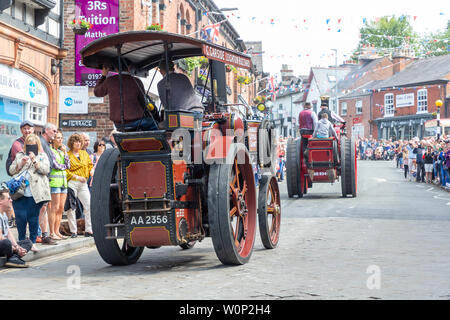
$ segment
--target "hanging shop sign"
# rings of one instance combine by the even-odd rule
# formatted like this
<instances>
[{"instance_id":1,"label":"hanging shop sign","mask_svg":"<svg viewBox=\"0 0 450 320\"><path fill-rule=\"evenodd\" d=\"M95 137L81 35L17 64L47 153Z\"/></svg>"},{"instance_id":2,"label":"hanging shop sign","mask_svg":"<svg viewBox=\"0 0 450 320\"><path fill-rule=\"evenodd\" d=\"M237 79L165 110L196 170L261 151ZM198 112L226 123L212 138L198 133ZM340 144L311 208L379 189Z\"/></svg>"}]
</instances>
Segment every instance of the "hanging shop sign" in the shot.
<instances>
[{"instance_id":1,"label":"hanging shop sign","mask_svg":"<svg viewBox=\"0 0 450 320\"><path fill-rule=\"evenodd\" d=\"M83 35L75 34L75 81L76 85L94 87L97 81L101 76L101 70L93 69L88 68L82 65L80 52L82 48L94 40L119 32L119 0L104 0L100 1L86 0L76 0L76 10L75 19L81 19L90 23L94 26Z\"/></svg>"},{"instance_id":2,"label":"hanging shop sign","mask_svg":"<svg viewBox=\"0 0 450 320\"><path fill-rule=\"evenodd\" d=\"M404 94L396 95L396 106L397 108L402 107L414 106L414 93L407 93L409 94Z\"/></svg>"},{"instance_id":3,"label":"hanging shop sign","mask_svg":"<svg viewBox=\"0 0 450 320\"><path fill-rule=\"evenodd\" d=\"M8 98L44 106L48 106L49 101L47 89L43 83L22 71L2 64L0 64L0 96L8 97Z\"/></svg>"},{"instance_id":4,"label":"hanging shop sign","mask_svg":"<svg viewBox=\"0 0 450 320\"><path fill-rule=\"evenodd\" d=\"M59 103L59 113L76 114L88 114L88 105L89 99L87 86L60 86Z\"/></svg>"},{"instance_id":5,"label":"hanging shop sign","mask_svg":"<svg viewBox=\"0 0 450 320\"><path fill-rule=\"evenodd\" d=\"M249 69L252 67L252 63L251 58L241 55L213 46L206 44L204 44L202 49L204 54L207 58L223 62L227 64L230 64L240 68Z\"/></svg>"}]
</instances>

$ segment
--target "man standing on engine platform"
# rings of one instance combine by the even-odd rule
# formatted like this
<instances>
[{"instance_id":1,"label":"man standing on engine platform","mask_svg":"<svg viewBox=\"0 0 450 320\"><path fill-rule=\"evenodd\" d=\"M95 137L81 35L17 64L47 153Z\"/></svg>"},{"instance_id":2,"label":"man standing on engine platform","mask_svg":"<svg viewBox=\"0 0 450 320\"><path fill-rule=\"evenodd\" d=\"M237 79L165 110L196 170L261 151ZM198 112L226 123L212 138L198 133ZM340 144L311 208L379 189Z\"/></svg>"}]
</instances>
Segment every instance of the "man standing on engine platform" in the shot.
<instances>
[{"instance_id":1,"label":"man standing on engine platform","mask_svg":"<svg viewBox=\"0 0 450 320\"><path fill-rule=\"evenodd\" d=\"M329 107L329 97L327 96L322 96L320 97L321 101L321 110L318 114L318 118L321 119L321 115L324 113L326 113L328 115L328 119L333 125L335 122L331 112L328 107Z\"/></svg>"}]
</instances>

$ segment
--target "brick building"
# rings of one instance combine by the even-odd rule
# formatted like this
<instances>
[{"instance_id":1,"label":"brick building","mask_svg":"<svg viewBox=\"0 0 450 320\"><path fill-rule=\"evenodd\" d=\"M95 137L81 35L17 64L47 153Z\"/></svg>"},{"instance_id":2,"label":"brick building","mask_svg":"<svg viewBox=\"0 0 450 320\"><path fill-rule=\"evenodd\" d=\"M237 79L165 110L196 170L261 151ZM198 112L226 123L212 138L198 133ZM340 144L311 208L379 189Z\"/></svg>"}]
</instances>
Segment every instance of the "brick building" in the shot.
<instances>
[{"instance_id":1,"label":"brick building","mask_svg":"<svg viewBox=\"0 0 450 320\"><path fill-rule=\"evenodd\" d=\"M450 94L450 87L448 83L450 80L450 55L440 56L417 60L409 65L402 71L397 73L392 77L379 83L373 91L372 127L374 137L381 139L409 139L416 136L420 138L424 136L425 130L424 125L426 121L435 117L437 110L435 103L436 100L441 100L445 103L440 110L440 118L446 118L450 117L449 102L447 98Z\"/></svg>"},{"instance_id":2,"label":"brick building","mask_svg":"<svg viewBox=\"0 0 450 320\"><path fill-rule=\"evenodd\" d=\"M370 125L371 120L372 98L372 94L371 90L379 83L379 80L374 80L344 96L339 97L339 102L340 116L346 121L347 131L355 137L369 137L372 133L372 129Z\"/></svg>"},{"instance_id":3,"label":"brick building","mask_svg":"<svg viewBox=\"0 0 450 320\"><path fill-rule=\"evenodd\" d=\"M245 51L245 46L239 35L220 10L211 0L201 0L197 1L185 0L150 0L146 1L136 0L108 0L118 4L118 11L116 19L118 23L117 30L121 32L136 30L145 30L148 25L159 24L163 26L164 31L186 35L197 38L201 38L205 36L202 30L205 25L218 24L219 34L217 44L240 51ZM95 120L95 127L85 128L62 128L67 134L77 131L84 131L90 135L92 143L103 136L108 135L113 128L113 124L109 119L109 108L108 97L96 100L93 96L93 88L96 76L92 74L92 79L81 79L76 77L77 52L76 44L83 36L75 35L67 22L65 28L64 48L68 49L67 57L63 62L64 86L82 85L89 84L89 102L87 114L62 114L60 119L88 119ZM227 72L228 98L229 102L237 103L240 97L246 101L251 101L255 92L255 87L251 85L241 85L236 82L239 73ZM82 0L65 0L64 13L69 21L78 16L75 7L77 2L87 2ZM156 84L161 78L158 72L150 91L158 105ZM147 79L142 79L147 88L155 71L151 70ZM195 72L190 76L193 83L197 83L197 75ZM184 72L181 68L177 72ZM87 19L91 16L86 13Z\"/></svg>"},{"instance_id":4,"label":"brick building","mask_svg":"<svg viewBox=\"0 0 450 320\"><path fill-rule=\"evenodd\" d=\"M61 30L62 20L60 1L54 0L39 1L29 0L1 0L0 5L0 142L0 177L2 181L7 179L5 164L8 153L13 141L21 135L19 126L24 119L34 122L36 132L40 132L43 125L47 122L58 124L58 101L60 77L59 61L65 57L67 52L61 48L62 34Z\"/></svg>"},{"instance_id":5,"label":"brick building","mask_svg":"<svg viewBox=\"0 0 450 320\"><path fill-rule=\"evenodd\" d=\"M406 66L414 61L410 55L404 52L397 52L392 58L373 55L368 52L360 57L360 65L345 76L343 80L338 83L339 101L339 113L346 122L348 132L351 132L354 137L368 137L373 134L371 125L373 105L372 100L372 92L382 80L386 80L402 70Z\"/></svg>"}]
</instances>

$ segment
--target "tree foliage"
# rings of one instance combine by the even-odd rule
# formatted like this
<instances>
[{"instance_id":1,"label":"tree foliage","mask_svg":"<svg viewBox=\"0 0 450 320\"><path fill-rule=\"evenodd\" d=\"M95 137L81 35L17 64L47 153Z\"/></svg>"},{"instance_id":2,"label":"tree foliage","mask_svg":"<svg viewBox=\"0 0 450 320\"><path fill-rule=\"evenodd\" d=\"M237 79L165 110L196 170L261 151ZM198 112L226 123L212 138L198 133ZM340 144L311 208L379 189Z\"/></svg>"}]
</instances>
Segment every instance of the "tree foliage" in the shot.
<instances>
[{"instance_id":1,"label":"tree foliage","mask_svg":"<svg viewBox=\"0 0 450 320\"><path fill-rule=\"evenodd\" d=\"M363 50L369 46L374 53L382 56L391 53L396 49L410 49L414 53L416 57L434 56L441 55L450 54L449 48L450 42L450 20L445 31L420 35L415 32L409 20L409 16L403 15L399 17L383 17L370 21L366 21L360 29L361 38L356 49L353 53L352 60L357 61Z\"/></svg>"},{"instance_id":2,"label":"tree foliage","mask_svg":"<svg viewBox=\"0 0 450 320\"><path fill-rule=\"evenodd\" d=\"M439 56L443 55L450 54L450 20L446 31L434 33L432 33L424 36L420 43L422 50L422 56Z\"/></svg>"},{"instance_id":3,"label":"tree foliage","mask_svg":"<svg viewBox=\"0 0 450 320\"><path fill-rule=\"evenodd\" d=\"M414 47L417 42L417 36L412 27L407 16L403 15L399 17L394 16L390 17L385 16L371 21L366 21L360 29L361 38L356 49L353 54L353 59L357 59L361 51L365 47L370 46L374 47L377 53L386 54L393 51L396 48Z\"/></svg>"}]
</instances>

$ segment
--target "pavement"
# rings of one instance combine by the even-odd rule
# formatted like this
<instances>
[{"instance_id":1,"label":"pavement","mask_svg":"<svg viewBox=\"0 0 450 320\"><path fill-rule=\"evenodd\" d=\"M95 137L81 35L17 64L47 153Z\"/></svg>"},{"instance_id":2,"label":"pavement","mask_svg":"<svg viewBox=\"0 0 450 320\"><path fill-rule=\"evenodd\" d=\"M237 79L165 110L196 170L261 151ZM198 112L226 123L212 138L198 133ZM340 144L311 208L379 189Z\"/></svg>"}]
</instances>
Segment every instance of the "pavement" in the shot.
<instances>
[{"instance_id":1,"label":"pavement","mask_svg":"<svg viewBox=\"0 0 450 320\"><path fill-rule=\"evenodd\" d=\"M40 243L36 243L36 247L38 248L39 252L28 252L22 259L28 262L38 259L81 248L85 247L89 247L95 245L94 238L92 237L84 237L84 235L79 235L75 238L69 238L65 240L59 240L56 245L49 245ZM16 240L18 240L18 232L16 227L10 228L10 230L13 234ZM0 261L0 266L2 266L4 262Z\"/></svg>"}]
</instances>

